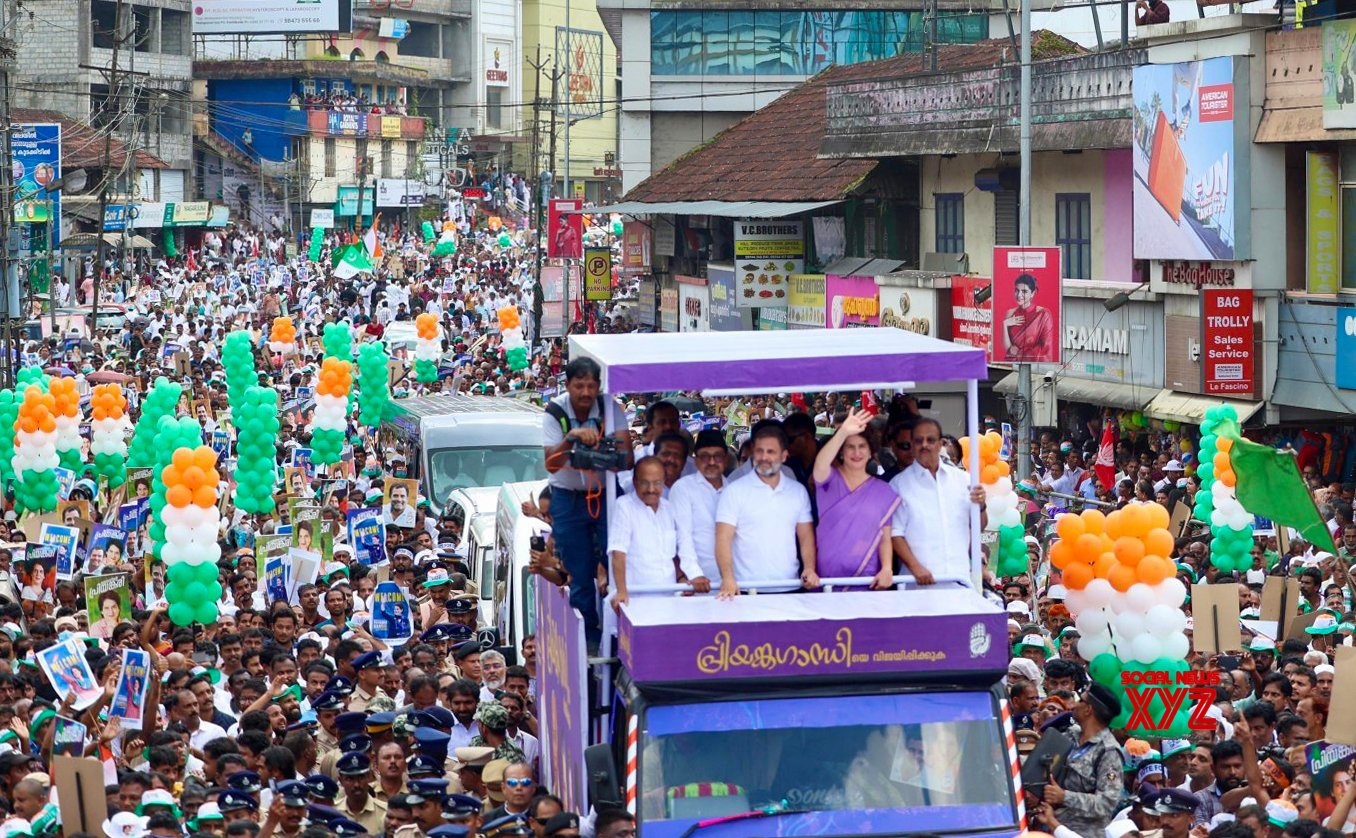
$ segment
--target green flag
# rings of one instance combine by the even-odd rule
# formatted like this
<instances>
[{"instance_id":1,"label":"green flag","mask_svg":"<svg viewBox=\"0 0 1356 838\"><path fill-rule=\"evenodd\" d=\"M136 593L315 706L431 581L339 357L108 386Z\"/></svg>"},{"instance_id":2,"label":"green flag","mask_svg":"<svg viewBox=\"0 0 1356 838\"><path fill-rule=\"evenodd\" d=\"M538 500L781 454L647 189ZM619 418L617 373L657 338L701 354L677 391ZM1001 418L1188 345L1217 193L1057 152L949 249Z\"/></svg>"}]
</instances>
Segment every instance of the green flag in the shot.
<instances>
[{"instance_id":1,"label":"green flag","mask_svg":"<svg viewBox=\"0 0 1356 838\"><path fill-rule=\"evenodd\" d=\"M1229 454L1232 467L1237 477L1235 490L1238 500L1248 512L1294 528L1310 543L1335 554L1336 546L1299 471L1294 454L1236 437Z\"/></svg>"},{"instance_id":2,"label":"green flag","mask_svg":"<svg viewBox=\"0 0 1356 838\"><path fill-rule=\"evenodd\" d=\"M333 257L334 276L340 279L348 279L360 273L373 271L373 266L362 244L350 244L336 251Z\"/></svg>"}]
</instances>

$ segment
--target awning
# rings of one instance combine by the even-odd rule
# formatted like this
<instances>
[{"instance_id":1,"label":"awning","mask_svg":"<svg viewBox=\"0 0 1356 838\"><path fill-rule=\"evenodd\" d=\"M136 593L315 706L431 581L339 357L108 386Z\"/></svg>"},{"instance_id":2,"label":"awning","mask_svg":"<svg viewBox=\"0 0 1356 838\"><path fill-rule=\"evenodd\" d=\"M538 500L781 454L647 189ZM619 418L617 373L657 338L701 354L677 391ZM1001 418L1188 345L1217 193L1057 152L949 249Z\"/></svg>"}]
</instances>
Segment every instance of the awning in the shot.
<instances>
[{"instance_id":1,"label":"awning","mask_svg":"<svg viewBox=\"0 0 1356 838\"><path fill-rule=\"evenodd\" d=\"M628 201L605 206L584 208L583 213L617 213L633 215L669 214L674 215L709 215L734 218L781 218L800 214L840 203L842 199L828 201L806 202L734 201L698 201L652 202Z\"/></svg>"},{"instance_id":2,"label":"awning","mask_svg":"<svg viewBox=\"0 0 1356 838\"><path fill-rule=\"evenodd\" d=\"M1336 414L1356 414L1356 391L1337 389L1326 383L1313 381L1305 381L1277 375L1271 399L1273 404L1319 413Z\"/></svg>"},{"instance_id":3,"label":"awning","mask_svg":"<svg viewBox=\"0 0 1356 838\"><path fill-rule=\"evenodd\" d=\"M1200 426L1208 409L1221 405L1232 405L1235 409L1240 423L1245 422L1263 406L1263 402L1257 402L1182 393L1165 388L1157 394L1143 410L1148 417L1163 420L1173 420Z\"/></svg>"},{"instance_id":4,"label":"awning","mask_svg":"<svg viewBox=\"0 0 1356 838\"><path fill-rule=\"evenodd\" d=\"M1316 104L1309 107L1279 108L1265 108L1254 139L1258 143L1277 143L1348 140L1356 139L1356 129L1326 129L1323 125L1322 107Z\"/></svg>"},{"instance_id":5,"label":"awning","mask_svg":"<svg viewBox=\"0 0 1356 838\"><path fill-rule=\"evenodd\" d=\"M1060 399L1129 410L1142 410L1158 392L1160 388L1066 376L1060 376L1056 383L1056 397ZM1020 375L1014 371L998 381L994 386L994 391L1005 395L1016 394Z\"/></svg>"},{"instance_id":6,"label":"awning","mask_svg":"<svg viewBox=\"0 0 1356 838\"><path fill-rule=\"evenodd\" d=\"M85 249L92 250L97 248L97 240L94 233L83 232L68 235L62 238L61 245L62 249ZM129 240L129 246L134 249L149 249L154 246L149 239L139 235L130 235ZM111 247L117 248L122 240L121 234L115 232L103 233L103 240Z\"/></svg>"},{"instance_id":7,"label":"awning","mask_svg":"<svg viewBox=\"0 0 1356 838\"><path fill-rule=\"evenodd\" d=\"M868 276L872 277L890 273L897 270L905 264L901 261L881 259L854 257L846 257L837 260L824 269L823 273L827 275L845 276Z\"/></svg>"}]
</instances>

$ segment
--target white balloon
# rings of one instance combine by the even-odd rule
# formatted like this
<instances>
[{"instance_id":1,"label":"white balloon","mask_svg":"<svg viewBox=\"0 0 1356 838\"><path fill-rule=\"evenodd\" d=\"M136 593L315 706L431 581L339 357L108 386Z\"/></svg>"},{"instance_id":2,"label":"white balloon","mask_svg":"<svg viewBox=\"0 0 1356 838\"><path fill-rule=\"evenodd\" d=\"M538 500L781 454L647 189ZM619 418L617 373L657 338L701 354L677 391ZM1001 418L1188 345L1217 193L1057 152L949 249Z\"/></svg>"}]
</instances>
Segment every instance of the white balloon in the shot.
<instances>
[{"instance_id":1,"label":"white balloon","mask_svg":"<svg viewBox=\"0 0 1356 838\"><path fill-rule=\"evenodd\" d=\"M1081 635L1097 634L1106 632L1109 624L1108 615L1105 609L1099 608L1091 608L1085 610L1077 616L1075 623Z\"/></svg>"},{"instance_id":2,"label":"white balloon","mask_svg":"<svg viewBox=\"0 0 1356 838\"><path fill-rule=\"evenodd\" d=\"M1132 659L1144 663L1151 663L1163 656L1163 650L1164 644L1154 635L1146 633L1136 637L1131 641Z\"/></svg>"},{"instance_id":3,"label":"white balloon","mask_svg":"<svg viewBox=\"0 0 1356 838\"><path fill-rule=\"evenodd\" d=\"M1002 514L1000 526L1007 527L1020 526L1022 522L1021 514L1015 509L1009 509Z\"/></svg>"},{"instance_id":4,"label":"white balloon","mask_svg":"<svg viewBox=\"0 0 1356 838\"><path fill-rule=\"evenodd\" d=\"M184 553L182 545L172 542L163 545L161 549L161 558L167 566L182 563L184 560Z\"/></svg>"},{"instance_id":5,"label":"white balloon","mask_svg":"<svg viewBox=\"0 0 1356 838\"><path fill-rule=\"evenodd\" d=\"M1077 616L1089 607L1087 601L1084 591L1080 590L1069 590L1066 594L1064 602L1072 615Z\"/></svg>"},{"instance_id":6,"label":"white balloon","mask_svg":"<svg viewBox=\"0 0 1356 838\"><path fill-rule=\"evenodd\" d=\"M1190 649L1190 642L1184 634L1179 633L1166 636L1160 638L1162 645L1162 655L1167 658L1174 659L1183 659L1188 656Z\"/></svg>"},{"instance_id":7,"label":"white balloon","mask_svg":"<svg viewBox=\"0 0 1356 838\"><path fill-rule=\"evenodd\" d=\"M1113 622L1118 642L1122 642L1137 637L1146 632L1146 623L1142 613L1130 610L1126 610L1116 616Z\"/></svg>"},{"instance_id":8,"label":"white balloon","mask_svg":"<svg viewBox=\"0 0 1356 838\"><path fill-rule=\"evenodd\" d=\"M1012 482L1010 476L1001 477L988 487L987 491L990 496L1005 496L1013 493L1013 489Z\"/></svg>"},{"instance_id":9,"label":"white balloon","mask_svg":"<svg viewBox=\"0 0 1356 838\"><path fill-rule=\"evenodd\" d=\"M167 522L165 533L165 538L168 543L183 543L188 541L192 536L192 530L186 526L181 524L169 525Z\"/></svg>"},{"instance_id":10,"label":"white balloon","mask_svg":"<svg viewBox=\"0 0 1356 838\"><path fill-rule=\"evenodd\" d=\"M1132 610L1140 612L1146 612L1158 601L1153 588L1143 583L1134 583L1125 594L1125 599Z\"/></svg>"},{"instance_id":11,"label":"white balloon","mask_svg":"<svg viewBox=\"0 0 1356 838\"><path fill-rule=\"evenodd\" d=\"M1211 524L1215 526L1225 526L1227 523L1227 519L1224 513L1220 509L1216 508L1210 514Z\"/></svg>"},{"instance_id":12,"label":"white balloon","mask_svg":"<svg viewBox=\"0 0 1356 838\"><path fill-rule=\"evenodd\" d=\"M1108 607L1114 599L1120 599L1116 595L1116 591L1107 580L1098 578L1088 583L1084 590L1088 607Z\"/></svg>"},{"instance_id":13,"label":"white balloon","mask_svg":"<svg viewBox=\"0 0 1356 838\"><path fill-rule=\"evenodd\" d=\"M1127 641L1121 640L1116 643L1115 651L1117 658L1124 663L1129 663L1135 659L1131 643Z\"/></svg>"},{"instance_id":14,"label":"white balloon","mask_svg":"<svg viewBox=\"0 0 1356 838\"><path fill-rule=\"evenodd\" d=\"M1086 660L1090 660L1110 650L1111 646L1111 639L1109 635L1103 634L1087 635L1080 637L1077 646L1079 656Z\"/></svg>"},{"instance_id":15,"label":"white balloon","mask_svg":"<svg viewBox=\"0 0 1356 838\"><path fill-rule=\"evenodd\" d=\"M1185 602L1186 594L1186 589L1183 583L1175 577L1169 577L1155 586L1154 585L1159 604L1179 610Z\"/></svg>"},{"instance_id":16,"label":"white balloon","mask_svg":"<svg viewBox=\"0 0 1356 838\"><path fill-rule=\"evenodd\" d=\"M213 564L220 560L222 553L219 543L213 541L208 547L206 551L206 561Z\"/></svg>"},{"instance_id":17,"label":"white balloon","mask_svg":"<svg viewBox=\"0 0 1356 838\"><path fill-rule=\"evenodd\" d=\"M1174 634L1179 634L1185 629L1185 615L1181 610L1162 605L1155 605L1145 614L1145 622L1147 630L1161 638Z\"/></svg>"}]
</instances>

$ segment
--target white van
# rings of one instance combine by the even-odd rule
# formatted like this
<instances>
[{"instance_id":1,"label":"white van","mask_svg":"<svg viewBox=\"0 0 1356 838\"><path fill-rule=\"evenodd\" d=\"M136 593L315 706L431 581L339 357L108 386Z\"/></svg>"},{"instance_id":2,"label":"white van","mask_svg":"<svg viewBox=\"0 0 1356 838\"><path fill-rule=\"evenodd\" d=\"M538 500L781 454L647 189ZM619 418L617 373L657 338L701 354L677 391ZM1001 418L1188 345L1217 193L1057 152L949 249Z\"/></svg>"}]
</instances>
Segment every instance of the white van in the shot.
<instances>
[{"instance_id":1,"label":"white van","mask_svg":"<svg viewBox=\"0 0 1356 838\"><path fill-rule=\"evenodd\" d=\"M546 522L523 515L522 503L530 498L535 500L546 485L545 480L504 484L500 489L495 519L495 544L493 580L494 625L498 628L500 645L518 648L525 636L535 632L535 581L528 568L530 561L530 541L533 536L546 536L550 529Z\"/></svg>"},{"instance_id":2,"label":"white van","mask_svg":"<svg viewBox=\"0 0 1356 838\"><path fill-rule=\"evenodd\" d=\"M480 616L482 625L494 624L493 591L496 509L500 491L499 487L480 487L452 490L445 505L445 512L460 529L461 537L457 546L467 565L471 579L478 587Z\"/></svg>"}]
</instances>

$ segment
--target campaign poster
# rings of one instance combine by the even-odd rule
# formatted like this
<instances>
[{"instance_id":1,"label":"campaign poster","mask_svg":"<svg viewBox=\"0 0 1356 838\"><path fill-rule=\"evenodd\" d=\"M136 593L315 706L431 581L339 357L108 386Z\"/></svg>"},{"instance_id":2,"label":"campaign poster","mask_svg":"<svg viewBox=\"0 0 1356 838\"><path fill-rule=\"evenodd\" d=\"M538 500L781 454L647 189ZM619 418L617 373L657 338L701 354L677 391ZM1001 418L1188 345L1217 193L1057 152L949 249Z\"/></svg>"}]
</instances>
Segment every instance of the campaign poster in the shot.
<instances>
[{"instance_id":1,"label":"campaign poster","mask_svg":"<svg viewBox=\"0 0 1356 838\"><path fill-rule=\"evenodd\" d=\"M231 450L231 439L229 431L219 430L215 430L212 434L210 445L213 450L217 455L219 461L224 461L229 459Z\"/></svg>"},{"instance_id":2,"label":"campaign poster","mask_svg":"<svg viewBox=\"0 0 1356 838\"><path fill-rule=\"evenodd\" d=\"M62 176L62 148L61 125L53 122L11 125L10 143L15 197L15 222L44 224L48 219L49 208L46 202L49 197L52 202L50 210L53 221L50 227L56 240L54 244L60 244L61 225L61 190L45 191Z\"/></svg>"},{"instance_id":3,"label":"campaign poster","mask_svg":"<svg viewBox=\"0 0 1356 838\"><path fill-rule=\"evenodd\" d=\"M127 533L121 528L95 522L88 540L87 556L83 570L87 574L95 574L105 567L115 567L127 561L128 556L127 543Z\"/></svg>"},{"instance_id":4,"label":"campaign poster","mask_svg":"<svg viewBox=\"0 0 1356 838\"><path fill-rule=\"evenodd\" d=\"M1326 822L1336 808L1337 802L1352 782L1353 758L1356 758L1356 747L1320 740L1309 743L1305 748L1306 764L1311 775L1315 807L1322 822ZM1345 832L1356 826L1356 807L1348 815Z\"/></svg>"},{"instance_id":5,"label":"campaign poster","mask_svg":"<svg viewBox=\"0 0 1356 838\"><path fill-rule=\"evenodd\" d=\"M92 520L92 512L89 501L81 499L82 500L62 500L58 502L57 510L61 523L75 527L80 519Z\"/></svg>"},{"instance_id":6,"label":"campaign poster","mask_svg":"<svg viewBox=\"0 0 1356 838\"><path fill-rule=\"evenodd\" d=\"M101 640L109 641L115 628L122 622L132 620L131 593L131 577L127 572L84 576L84 590L88 613L89 634Z\"/></svg>"},{"instance_id":7,"label":"campaign poster","mask_svg":"<svg viewBox=\"0 0 1356 838\"><path fill-rule=\"evenodd\" d=\"M20 596L27 614L29 602L32 608L30 619L37 619L47 615L52 609L55 599L57 548L51 545L28 542L25 547L21 559L16 558L14 563L18 570Z\"/></svg>"},{"instance_id":8,"label":"campaign poster","mask_svg":"<svg viewBox=\"0 0 1356 838\"><path fill-rule=\"evenodd\" d=\"M51 683L60 700L64 702L69 695L74 695L73 707L77 710L82 710L92 705L103 695L103 689L96 681L89 663L83 653L84 649L83 641L69 636L66 640L35 653L39 666Z\"/></svg>"},{"instance_id":9,"label":"campaign poster","mask_svg":"<svg viewBox=\"0 0 1356 838\"><path fill-rule=\"evenodd\" d=\"M287 560L290 566L287 584L286 600L293 605L299 605L298 591L301 586L315 583L319 575L323 558L319 550L314 550L292 547L288 553Z\"/></svg>"},{"instance_id":10,"label":"campaign poster","mask_svg":"<svg viewBox=\"0 0 1356 838\"><path fill-rule=\"evenodd\" d=\"M547 257L555 259L581 259L583 255L583 217L581 213L583 202L578 200L558 199L549 201L548 213Z\"/></svg>"},{"instance_id":11,"label":"campaign poster","mask_svg":"<svg viewBox=\"0 0 1356 838\"><path fill-rule=\"evenodd\" d=\"M1060 363L1060 324L1061 302L1059 248L1043 248L995 247L992 304L996 320L993 330L992 362L998 364L1018 362Z\"/></svg>"},{"instance_id":12,"label":"campaign poster","mask_svg":"<svg viewBox=\"0 0 1356 838\"><path fill-rule=\"evenodd\" d=\"M40 528L39 543L56 547L56 574L58 580L72 579L76 570L76 547L79 540L79 530L75 527L45 523Z\"/></svg>"},{"instance_id":13,"label":"campaign poster","mask_svg":"<svg viewBox=\"0 0 1356 838\"><path fill-rule=\"evenodd\" d=\"M408 597L395 582L387 581L378 584L373 593L371 607L371 630L374 637L385 641L392 646L401 645L412 636L413 630L412 612Z\"/></svg>"},{"instance_id":14,"label":"campaign poster","mask_svg":"<svg viewBox=\"0 0 1356 838\"><path fill-rule=\"evenodd\" d=\"M138 731L143 728L148 694L149 678L152 671L149 653L143 650L122 648L120 653L123 659L112 703L109 710L110 717L118 717L122 719L121 725L125 730Z\"/></svg>"},{"instance_id":15,"label":"campaign poster","mask_svg":"<svg viewBox=\"0 0 1356 838\"><path fill-rule=\"evenodd\" d=\"M119 527L126 535L125 547L128 555L132 557L138 557L142 555L142 543L140 539L142 503L135 502L119 505L118 510L118 519Z\"/></svg>"},{"instance_id":16,"label":"campaign poster","mask_svg":"<svg viewBox=\"0 0 1356 838\"><path fill-rule=\"evenodd\" d=\"M387 479L384 484L384 492L382 512L384 524L407 529L414 528L416 519L415 506L417 499L417 481L410 479Z\"/></svg>"},{"instance_id":17,"label":"campaign poster","mask_svg":"<svg viewBox=\"0 0 1356 838\"><path fill-rule=\"evenodd\" d=\"M84 756L84 748L88 730L83 723L58 715L54 721L52 751L53 755L62 755L77 758Z\"/></svg>"},{"instance_id":18,"label":"campaign poster","mask_svg":"<svg viewBox=\"0 0 1356 838\"><path fill-rule=\"evenodd\" d=\"M314 479L315 475L315 466L312 459L312 450L309 448L295 448L292 453L291 465L302 470L305 474L307 481Z\"/></svg>"},{"instance_id":19,"label":"campaign poster","mask_svg":"<svg viewBox=\"0 0 1356 838\"><path fill-rule=\"evenodd\" d=\"M350 509L347 514L348 540L354 554L354 559L361 565L378 565L386 563L387 559L385 544L385 528L382 521L382 509L374 508Z\"/></svg>"},{"instance_id":20,"label":"campaign poster","mask_svg":"<svg viewBox=\"0 0 1356 838\"><path fill-rule=\"evenodd\" d=\"M290 497L305 498L311 497L310 479L304 468L293 466L284 468L284 482L285 494Z\"/></svg>"},{"instance_id":21,"label":"campaign poster","mask_svg":"<svg viewBox=\"0 0 1356 838\"><path fill-rule=\"evenodd\" d=\"M153 468L145 467L128 467L127 472L127 482L132 488L132 498L136 500L148 499L152 493L153 473Z\"/></svg>"},{"instance_id":22,"label":"campaign poster","mask_svg":"<svg viewBox=\"0 0 1356 838\"><path fill-rule=\"evenodd\" d=\"M289 591L290 567L287 554L285 554L281 556L271 556L265 560L265 571L263 581L266 596L269 601L289 601Z\"/></svg>"},{"instance_id":23,"label":"campaign poster","mask_svg":"<svg viewBox=\"0 0 1356 838\"><path fill-rule=\"evenodd\" d=\"M1133 210L1134 257L1140 259L1229 261L1247 257L1237 246L1235 224L1235 173L1246 168L1238 159L1241 148L1246 155L1246 145L1236 137L1234 67L1233 57L1219 57L1200 61L1136 66L1132 76L1134 185ZM1246 101L1238 115L1246 125Z\"/></svg>"},{"instance_id":24,"label":"campaign poster","mask_svg":"<svg viewBox=\"0 0 1356 838\"><path fill-rule=\"evenodd\" d=\"M58 493L58 498L62 500L68 500L75 484L77 475L73 470L58 466L53 469L53 473L57 480Z\"/></svg>"},{"instance_id":25,"label":"campaign poster","mask_svg":"<svg viewBox=\"0 0 1356 838\"><path fill-rule=\"evenodd\" d=\"M268 592L264 585L267 573L268 562L272 559L282 560L291 548L291 534L283 534L262 535L255 538L256 570L256 577L261 591Z\"/></svg>"}]
</instances>

